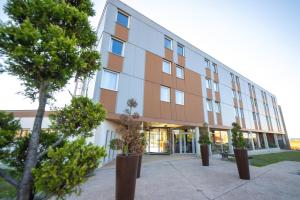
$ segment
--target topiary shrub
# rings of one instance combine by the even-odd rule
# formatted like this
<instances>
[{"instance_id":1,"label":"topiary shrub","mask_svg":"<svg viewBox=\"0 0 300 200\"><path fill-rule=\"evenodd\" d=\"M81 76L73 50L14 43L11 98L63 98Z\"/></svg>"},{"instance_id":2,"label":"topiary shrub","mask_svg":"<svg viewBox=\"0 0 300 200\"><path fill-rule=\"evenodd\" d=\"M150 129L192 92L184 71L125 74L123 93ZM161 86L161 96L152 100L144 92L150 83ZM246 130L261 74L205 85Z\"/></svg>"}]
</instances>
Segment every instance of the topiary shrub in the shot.
<instances>
[{"instance_id":1,"label":"topiary shrub","mask_svg":"<svg viewBox=\"0 0 300 200\"><path fill-rule=\"evenodd\" d=\"M234 122L233 124L232 122L232 126L233 128L231 129L232 135L232 144L235 148L240 149L246 149L246 143L243 137L243 132L242 134L241 128L239 124Z\"/></svg>"}]
</instances>

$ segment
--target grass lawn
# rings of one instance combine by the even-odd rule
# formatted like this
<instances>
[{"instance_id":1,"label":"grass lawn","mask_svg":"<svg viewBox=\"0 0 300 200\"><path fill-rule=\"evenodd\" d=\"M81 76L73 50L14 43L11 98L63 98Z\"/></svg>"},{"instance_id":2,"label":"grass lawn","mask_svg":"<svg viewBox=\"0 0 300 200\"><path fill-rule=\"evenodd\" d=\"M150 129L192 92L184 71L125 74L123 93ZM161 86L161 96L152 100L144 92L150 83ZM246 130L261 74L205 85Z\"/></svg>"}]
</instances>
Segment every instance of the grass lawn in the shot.
<instances>
[{"instance_id":1,"label":"grass lawn","mask_svg":"<svg viewBox=\"0 0 300 200\"><path fill-rule=\"evenodd\" d=\"M16 197L16 189L4 180L5 179L0 178L0 199L12 199Z\"/></svg>"},{"instance_id":2,"label":"grass lawn","mask_svg":"<svg viewBox=\"0 0 300 200\"><path fill-rule=\"evenodd\" d=\"M4 199L14 199L16 196L16 189L8 183L2 178L0 176L0 198L1 200ZM5 172L10 173L10 171L8 170Z\"/></svg>"},{"instance_id":3,"label":"grass lawn","mask_svg":"<svg viewBox=\"0 0 300 200\"><path fill-rule=\"evenodd\" d=\"M258 155L251 156L254 158L250 159L250 161L251 165L255 166L260 167L275 163L282 161L295 161L300 162L300 151L289 151L285 152L275 153Z\"/></svg>"}]
</instances>

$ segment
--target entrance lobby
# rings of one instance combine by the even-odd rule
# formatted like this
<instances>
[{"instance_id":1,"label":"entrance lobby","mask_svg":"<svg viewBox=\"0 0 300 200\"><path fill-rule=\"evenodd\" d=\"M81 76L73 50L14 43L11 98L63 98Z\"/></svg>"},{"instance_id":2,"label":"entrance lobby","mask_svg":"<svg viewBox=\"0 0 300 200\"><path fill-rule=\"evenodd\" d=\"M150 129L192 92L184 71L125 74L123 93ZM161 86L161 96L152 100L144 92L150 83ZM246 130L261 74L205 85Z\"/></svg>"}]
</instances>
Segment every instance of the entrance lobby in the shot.
<instances>
[{"instance_id":1,"label":"entrance lobby","mask_svg":"<svg viewBox=\"0 0 300 200\"><path fill-rule=\"evenodd\" d=\"M183 129L175 128L177 129L167 128L153 128L151 129L146 131L145 135L147 143L146 150L147 154L195 154L196 152L196 146L195 133L194 129Z\"/></svg>"}]
</instances>

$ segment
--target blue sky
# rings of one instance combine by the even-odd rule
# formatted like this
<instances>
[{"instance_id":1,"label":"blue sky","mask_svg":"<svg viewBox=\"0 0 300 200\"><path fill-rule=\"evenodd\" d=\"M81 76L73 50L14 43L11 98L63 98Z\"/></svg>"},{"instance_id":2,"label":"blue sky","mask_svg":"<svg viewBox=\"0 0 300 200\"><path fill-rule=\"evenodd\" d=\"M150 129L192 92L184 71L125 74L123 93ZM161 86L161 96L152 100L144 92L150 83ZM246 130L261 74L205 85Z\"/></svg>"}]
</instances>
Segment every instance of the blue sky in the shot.
<instances>
[{"instance_id":1,"label":"blue sky","mask_svg":"<svg viewBox=\"0 0 300 200\"><path fill-rule=\"evenodd\" d=\"M300 111L299 107L300 97L299 89L300 85L300 68L299 64L300 52L300 1L296 0L190 0L183 1L181 0L122 0L124 2L159 24L165 27L176 34L217 59L255 82L276 95L279 103L282 106L288 130L290 137L300 137L300 127L297 125ZM7 75L0 75L0 88L1 94L6 96L0 98L0 109L35 109L37 104L32 104L22 96L15 94L22 90L19 82L14 78ZM94 0L95 6L96 16L90 19L92 24L96 27L105 3L104 0ZM60 106L67 102L70 98L67 92L61 92L55 105ZM66 90L73 91L73 84L71 81ZM5 20L5 16L2 9L0 11L0 18ZM2 7L4 1L0 1L0 6Z\"/></svg>"}]
</instances>

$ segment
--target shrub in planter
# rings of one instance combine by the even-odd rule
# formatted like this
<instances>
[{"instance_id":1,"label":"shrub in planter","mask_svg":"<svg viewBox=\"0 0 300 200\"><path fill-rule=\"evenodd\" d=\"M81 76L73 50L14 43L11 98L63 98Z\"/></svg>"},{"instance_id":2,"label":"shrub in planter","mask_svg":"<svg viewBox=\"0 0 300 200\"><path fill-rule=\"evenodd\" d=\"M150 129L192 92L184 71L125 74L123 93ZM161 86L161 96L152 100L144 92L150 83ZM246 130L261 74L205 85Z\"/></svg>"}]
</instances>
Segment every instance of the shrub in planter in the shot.
<instances>
[{"instance_id":1,"label":"shrub in planter","mask_svg":"<svg viewBox=\"0 0 300 200\"><path fill-rule=\"evenodd\" d=\"M245 141L243 137L243 133L241 132L241 128L239 124L235 123L232 123L233 128L231 129L232 135L232 143L234 147L234 152L237 166L239 174L240 179L242 179L249 180L250 178L249 164L248 159L248 155Z\"/></svg>"},{"instance_id":2,"label":"shrub in planter","mask_svg":"<svg viewBox=\"0 0 300 200\"><path fill-rule=\"evenodd\" d=\"M117 130L121 135L121 139L115 139L110 142L110 148L117 150L122 150L122 153L117 155L116 164L116 200L134 200L135 191L136 179L140 174L140 170L142 155L144 148L143 136L141 133L141 122L137 120L139 117L138 113L132 113L132 110L137 106L137 102L133 99L129 99L127 102L128 107L129 108L125 110L125 114L120 115L120 119L121 127Z\"/></svg>"},{"instance_id":3,"label":"shrub in planter","mask_svg":"<svg viewBox=\"0 0 300 200\"><path fill-rule=\"evenodd\" d=\"M201 135L200 135L198 143L200 144L201 153L202 165L205 166L209 166L209 146L211 143L209 136L208 128L207 123L204 123L204 126L200 128L200 131Z\"/></svg>"}]
</instances>

